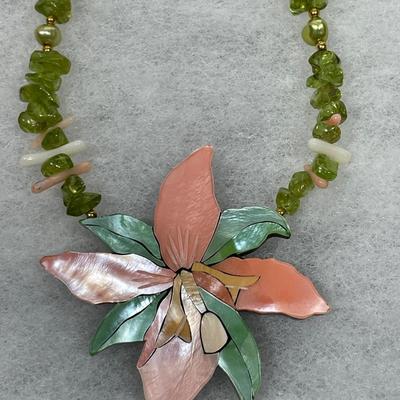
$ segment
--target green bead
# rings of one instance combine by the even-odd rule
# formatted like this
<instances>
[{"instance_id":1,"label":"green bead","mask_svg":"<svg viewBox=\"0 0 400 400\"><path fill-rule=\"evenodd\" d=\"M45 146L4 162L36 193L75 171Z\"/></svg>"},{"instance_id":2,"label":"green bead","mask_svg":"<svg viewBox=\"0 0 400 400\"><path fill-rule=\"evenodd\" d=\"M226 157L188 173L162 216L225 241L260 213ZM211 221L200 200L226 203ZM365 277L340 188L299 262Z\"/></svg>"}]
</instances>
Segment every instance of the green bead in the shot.
<instances>
[{"instance_id":1,"label":"green bead","mask_svg":"<svg viewBox=\"0 0 400 400\"><path fill-rule=\"evenodd\" d=\"M320 69L327 65L332 64L338 65L340 64L340 60L339 58L334 52L326 50L319 50L313 54L309 59L309 62L313 68L313 72L315 73L319 72Z\"/></svg>"},{"instance_id":2,"label":"green bead","mask_svg":"<svg viewBox=\"0 0 400 400\"><path fill-rule=\"evenodd\" d=\"M49 92L53 92L58 91L61 85L61 79L59 74L55 73L29 73L25 75L25 76L28 81L38 85L42 87L48 91Z\"/></svg>"},{"instance_id":3,"label":"green bead","mask_svg":"<svg viewBox=\"0 0 400 400\"><path fill-rule=\"evenodd\" d=\"M64 132L61 128L57 128L50 130L46 135L42 141L41 145L44 150L51 150L57 148L66 144L69 142Z\"/></svg>"},{"instance_id":4,"label":"green bead","mask_svg":"<svg viewBox=\"0 0 400 400\"><path fill-rule=\"evenodd\" d=\"M280 208L284 209L288 214L294 214L298 209L300 205L300 199L289 191L288 189L284 188L280 188L277 195L276 200L277 207Z\"/></svg>"},{"instance_id":5,"label":"green bead","mask_svg":"<svg viewBox=\"0 0 400 400\"><path fill-rule=\"evenodd\" d=\"M73 216L80 216L92 210L97 207L97 206L101 201L101 196L100 194L85 192L87 193L80 193L72 197L68 204L67 209L67 214Z\"/></svg>"},{"instance_id":6,"label":"green bead","mask_svg":"<svg viewBox=\"0 0 400 400\"><path fill-rule=\"evenodd\" d=\"M309 78L308 83L313 84L317 80L324 82L330 83L335 86L342 86L344 78L343 70L340 65L340 59L334 52L326 50L319 50L310 57L309 62L311 64L314 75L314 79Z\"/></svg>"},{"instance_id":7,"label":"green bead","mask_svg":"<svg viewBox=\"0 0 400 400\"><path fill-rule=\"evenodd\" d=\"M310 88L314 88L317 89L325 85L327 83L318 79L313 75L309 77L306 82L306 86Z\"/></svg>"},{"instance_id":8,"label":"green bead","mask_svg":"<svg viewBox=\"0 0 400 400\"><path fill-rule=\"evenodd\" d=\"M24 132L35 133L39 133L44 132L47 128L47 126L45 122L40 122L35 119L26 111L24 111L19 115L18 122L20 127Z\"/></svg>"},{"instance_id":9,"label":"green bead","mask_svg":"<svg viewBox=\"0 0 400 400\"><path fill-rule=\"evenodd\" d=\"M329 181L333 181L337 177L338 169L339 164L335 161L331 160L328 156L322 154L318 154L314 160L312 167L313 172L319 177Z\"/></svg>"},{"instance_id":10,"label":"green bead","mask_svg":"<svg viewBox=\"0 0 400 400\"><path fill-rule=\"evenodd\" d=\"M335 86L331 84L327 84L317 89L312 97L310 102L312 106L317 109L321 109L328 104L333 101L339 101L341 98L341 94L340 90L335 87Z\"/></svg>"},{"instance_id":11,"label":"green bead","mask_svg":"<svg viewBox=\"0 0 400 400\"><path fill-rule=\"evenodd\" d=\"M43 163L41 170L42 174L46 177L49 177L65 170L69 169L73 167L73 163L71 159L67 154L61 153L50 158Z\"/></svg>"},{"instance_id":12,"label":"green bead","mask_svg":"<svg viewBox=\"0 0 400 400\"><path fill-rule=\"evenodd\" d=\"M328 104L322 108L318 116L318 122L320 122L328 120L332 115L336 114L340 114L342 118L342 123L346 121L347 117L347 110L345 104L341 101L335 101Z\"/></svg>"},{"instance_id":13,"label":"green bead","mask_svg":"<svg viewBox=\"0 0 400 400\"><path fill-rule=\"evenodd\" d=\"M71 66L71 64L69 60L58 52L54 50L46 52L37 50L32 53L30 61L29 67L32 71L42 73L56 73L60 75L64 75L69 73Z\"/></svg>"},{"instance_id":14,"label":"green bead","mask_svg":"<svg viewBox=\"0 0 400 400\"><path fill-rule=\"evenodd\" d=\"M58 98L55 94L48 91L43 87L37 84L29 84L20 88L20 97L21 101L25 102L34 103L41 103L49 106L57 107L59 106L59 102Z\"/></svg>"},{"instance_id":15,"label":"green bead","mask_svg":"<svg viewBox=\"0 0 400 400\"><path fill-rule=\"evenodd\" d=\"M324 141L333 144L339 141L341 136L341 130L339 126L333 126L327 125L322 122L316 124L313 131L313 137Z\"/></svg>"},{"instance_id":16,"label":"green bead","mask_svg":"<svg viewBox=\"0 0 400 400\"><path fill-rule=\"evenodd\" d=\"M39 0L35 6L36 11L47 17L54 17L58 23L62 24L68 22L71 17L71 0Z\"/></svg>"},{"instance_id":17,"label":"green bead","mask_svg":"<svg viewBox=\"0 0 400 400\"><path fill-rule=\"evenodd\" d=\"M37 121L46 123L47 127L51 127L62 121L62 116L58 111L56 107L48 107L44 104L40 103L29 103L27 108L27 112Z\"/></svg>"},{"instance_id":18,"label":"green bead","mask_svg":"<svg viewBox=\"0 0 400 400\"><path fill-rule=\"evenodd\" d=\"M301 172L297 172L293 175L289 184L289 191L294 195L299 198L303 197L314 188L314 185L312 180L308 172L302 171Z\"/></svg>"},{"instance_id":19,"label":"green bead","mask_svg":"<svg viewBox=\"0 0 400 400\"><path fill-rule=\"evenodd\" d=\"M54 25L45 24L41 25L35 29L35 36L38 42L43 45L48 45L52 47L54 47L58 45L61 41L62 36L61 33L60 29L56 26Z\"/></svg>"},{"instance_id":20,"label":"green bead","mask_svg":"<svg viewBox=\"0 0 400 400\"><path fill-rule=\"evenodd\" d=\"M308 44L314 46L320 41L324 41L325 42L328 38L328 27L326 21L319 17L315 17L310 20L304 28L302 34L304 41Z\"/></svg>"},{"instance_id":21,"label":"green bead","mask_svg":"<svg viewBox=\"0 0 400 400\"><path fill-rule=\"evenodd\" d=\"M61 188L63 193L64 205L67 206L71 200L73 196L74 196L85 191L86 187L85 183L84 183L83 179L76 175L73 175L68 178L62 186Z\"/></svg>"},{"instance_id":22,"label":"green bead","mask_svg":"<svg viewBox=\"0 0 400 400\"><path fill-rule=\"evenodd\" d=\"M328 0L309 0L310 9L315 8L321 10L327 7Z\"/></svg>"},{"instance_id":23,"label":"green bead","mask_svg":"<svg viewBox=\"0 0 400 400\"><path fill-rule=\"evenodd\" d=\"M291 12L295 15L300 14L309 10L309 1L307 0L291 0L290 3L290 8Z\"/></svg>"}]
</instances>

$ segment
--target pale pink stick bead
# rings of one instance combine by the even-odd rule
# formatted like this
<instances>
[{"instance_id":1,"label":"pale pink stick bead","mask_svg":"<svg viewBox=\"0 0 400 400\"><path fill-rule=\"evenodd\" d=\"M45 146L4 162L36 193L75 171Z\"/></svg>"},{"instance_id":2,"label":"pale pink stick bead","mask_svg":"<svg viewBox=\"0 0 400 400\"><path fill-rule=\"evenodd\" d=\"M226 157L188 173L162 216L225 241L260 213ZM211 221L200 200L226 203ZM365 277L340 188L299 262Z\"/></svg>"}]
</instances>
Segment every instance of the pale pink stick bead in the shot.
<instances>
[{"instance_id":1,"label":"pale pink stick bead","mask_svg":"<svg viewBox=\"0 0 400 400\"><path fill-rule=\"evenodd\" d=\"M86 161L76 165L72 168L47 178L32 185L32 193L40 193L64 181L69 177L73 175L80 175L86 173L90 171L92 167L92 162Z\"/></svg>"},{"instance_id":2,"label":"pale pink stick bead","mask_svg":"<svg viewBox=\"0 0 400 400\"><path fill-rule=\"evenodd\" d=\"M315 186L316 186L321 189L325 189L328 188L329 184L329 182L324 179L317 176L312 170L312 169L311 165L308 164L304 166L304 170L308 173L312 180Z\"/></svg>"},{"instance_id":3,"label":"pale pink stick bead","mask_svg":"<svg viewBox=\"0 0 400 400\"><path fill-rule=\"evenodd\" d=\"M50 128L43 133L42 134L38 134L31 144L31 148L35 149L40 147L44 138L50 129L51 130L57 128L65 129L71 125L75 120L75 116L69 116L65 118L59 123L53 127Z\"/></svg>"},{"instance_id":4,"label":"pale pink stick bead","mask_svg":"<svg viewBox=\"0 0 400 400\"><path fill-rule=\"evenodd\" d=\"M342 118L340 114L333 114L328 120L324 121L325 124L331 126L339 126L341 124L342 120Z\"/></svg>"}]
</instances>

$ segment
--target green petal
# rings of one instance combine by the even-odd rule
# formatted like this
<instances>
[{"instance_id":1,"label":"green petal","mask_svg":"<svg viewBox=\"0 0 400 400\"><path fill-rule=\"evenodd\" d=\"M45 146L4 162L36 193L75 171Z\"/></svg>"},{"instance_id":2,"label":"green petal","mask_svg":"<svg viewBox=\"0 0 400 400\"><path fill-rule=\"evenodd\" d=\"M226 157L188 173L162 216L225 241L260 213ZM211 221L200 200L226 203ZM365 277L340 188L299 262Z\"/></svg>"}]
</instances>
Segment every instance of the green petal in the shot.
<instances>
[{"instance_id":1,"label":"green petal","mask_svg":"<svg viewBox=\"0 0 400 400\"><path fill-rule=\"evenodd\" d=\"M104 242L115 252L119 254L130 254L132 253L141 255L153 261L159 265L164 265L162 261L158 243L154 235L152 227L145 223L139 220L127 215L116 214L97 218L91 218L81 221L81 224L97 235Z\"/></svg>"},{"instance_id":2,"label":"green petal","mask_svg":"<svg viewBox=\"0 0 400 400\"><path fill-rule=\"evenodd\" d=\"M229 256L233 254L241 254L258 248L270 235L275 234L286 237L290 237L290 229L285 219L275 211L264 207L246 207L241 209L230 209L223 212L220 219L216 232L203 258L203 262L210 264L221 261Z\"/></svg>"},{"instance_id":3,"label":"green petal","mask_svg":"<svg viewBox=\"0 0 400 400\"><path fill-rule=\"evenodd\" d=\"M250 376L248 372L247 367L239 350L233 341L231 340L223 350L219 354L219 367L227 374L234 386L239 396L240 400L252 400L253 398L252 388Z\"/></svg>"},{"instance_id":4,"label":"green petal","mask_svg":"<svg viewBox=\"0 0 400 400\"><path fill-rule=\"evenodd\" d=\"M215 297L200 287L199 290L208 310L213 312L220 318L232 340L235 344L242 357L245 364L250 375L253 395L259 390L261 382L261 365L259 352L254 338L238 312Z\"/></svg>"},{"instance_id":5,"label":"green petal","mask_svg":"<svg viewBox=\"0 0 400 400\"><path fill-rule=\"evenodd\" d=\"M93 340L90 351L92 355L96 354L115 344L136 342L145 340L143 339L147 331L154 320L161 300L165 297L167 292L164 292L154 297L154 295L152 301L143 311L122 323L101 347L97 347L98 345L97 341ZM99 333L99 330L96 335L96 337ZM103 340L102 338L99 342Z\"/></svg>"},{"instance_id":6,"label":"green petal","mask_svg":"<svg viewBox=\"0 0 400 400\"><path fill-rule=\"evenodd\" d=\"M126 321L136 316L148 307L154 302L158 303L162 299L166 292L155 295L147 295L139 296L127 302L121 303L115 306L106 316L101 323L97 331L90 344L90 354L94 355L95 354L112 344L107 344L112 337ZM137 333L140 337L140 333L138 330Z\"/></svg>"}]
</instances>

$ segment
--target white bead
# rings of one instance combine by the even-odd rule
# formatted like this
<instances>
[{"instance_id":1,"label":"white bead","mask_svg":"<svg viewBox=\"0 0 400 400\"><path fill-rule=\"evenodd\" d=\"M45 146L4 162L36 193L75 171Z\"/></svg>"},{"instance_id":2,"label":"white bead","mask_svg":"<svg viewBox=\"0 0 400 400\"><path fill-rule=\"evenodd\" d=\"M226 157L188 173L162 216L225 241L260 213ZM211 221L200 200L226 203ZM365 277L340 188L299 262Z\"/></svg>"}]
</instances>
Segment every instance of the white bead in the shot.
<instances>
[{"instance_id":1,"label":"white bead","mask_svg":"<svg viewBox=\"0 0 400 400\"><path fill-rule=\"evenodd\" d=\"M72 142L52 150L35 153L29 154L23 156L20 161L20 165L24 167L36 165L41 164L47 160L47 159L52 157L58 154L63 153L72 156L76 154L80 153L86 150L87 146L84 141L79 140Z\"/></svg>"},{"instance_id":2,"label":"white bead","mask_svg":"<svg viewBox=\"0 0 400 400\"><path fill-rule=\"evenodd\" d=\"M333 160L341 164L346 164L350 163L352 156L350 152L336 145L325 142L315 138L309 139L308 145L309 149L314 152L326 155Z\"/></svg>"}]
</instances>

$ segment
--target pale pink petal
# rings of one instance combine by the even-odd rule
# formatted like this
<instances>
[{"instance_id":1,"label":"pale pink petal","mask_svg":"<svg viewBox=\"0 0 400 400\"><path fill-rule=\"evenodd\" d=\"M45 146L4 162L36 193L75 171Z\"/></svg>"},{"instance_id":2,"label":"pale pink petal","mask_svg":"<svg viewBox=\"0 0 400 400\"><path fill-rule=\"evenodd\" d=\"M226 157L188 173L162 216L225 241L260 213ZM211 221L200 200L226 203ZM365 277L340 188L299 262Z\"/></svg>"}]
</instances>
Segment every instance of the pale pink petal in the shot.
<instances>
[{"instance_id":1,"label":"pale pink petal","mask_svg":"<svg viewBox=\"0 0 400 400\"><path fill-rule=\"evenodd\" d=\"M176 337L162 347L156 350L147 363L139 369L142 378L146 400L193 400L212 377L218 364L218 355L214 354L206 355L203 350L200 335L201 316L183 289L182 294L182 301L190 326L192 334L192 343L187 343Z\"/></svg>"},{"instance_id":2,"label":"pale pink petal","mask_svg":"<svg viewBox=\"0 0 400 400\"><path fill-rule=\"evenodd\" d=\"M252 311L260 313L281 313L299 319L304 319L314 315L323 314L329 312L329 307L325 301L319 294L310 280L295 269L292 265L273 259L251 259L229 258L214 267L219 270L233 275L248 276L260 276L260 279L246 290L241 290L236 303L236 309L241 310Z\"/></svg>"},{"instance_id":3,"label":"pale pink petal","mask_svg":"<svg viewBox=\"0 0 400 400\"><path fill-rule=\"evenodd\" d=\"M170 268L176 271L181 268L189 269L194 261L201 261L218 223L220 212L214 193L214 185L211 165L213 152L212 147L206 146L197 150L171 171L165 180L161 188L155 214L154 225L155 233L159 242L163 259Z\"/></svg>"},{"instance_id":4,"label":"pale pink petal","mask_svg":"<svg viewBox=\"0 0 400 400\"><path fill-rule=\"evenodd\" d=\"M138 368L141 368L149 359L156 349L156 343L162 326L170 305L171 299L172 294L170 292L165 299L161 303L159 307L155 318L153 322L147 332L144 338L145 342L140 356L137 365Z\"/></svg>"},{"instance_id":5,"label":"pale pink petal","mask_svg":"<svg viewBox=\"0 0 400 400\"><path fill-rule=\"evenodd\" d=\"M95 304L121 302L131 299L139 295L159 293L171 287L175 276L174 272L168 269L159 267L145 258L137 255L121 255L101 253L83 253L67 252L59 255L43 257L41 263L45 270L64 283L74 295L81 299Z\"/></svg>"}]
</instances>

